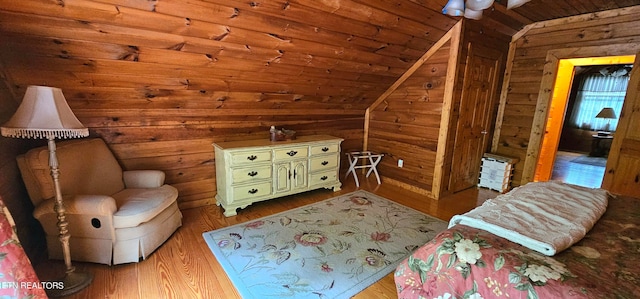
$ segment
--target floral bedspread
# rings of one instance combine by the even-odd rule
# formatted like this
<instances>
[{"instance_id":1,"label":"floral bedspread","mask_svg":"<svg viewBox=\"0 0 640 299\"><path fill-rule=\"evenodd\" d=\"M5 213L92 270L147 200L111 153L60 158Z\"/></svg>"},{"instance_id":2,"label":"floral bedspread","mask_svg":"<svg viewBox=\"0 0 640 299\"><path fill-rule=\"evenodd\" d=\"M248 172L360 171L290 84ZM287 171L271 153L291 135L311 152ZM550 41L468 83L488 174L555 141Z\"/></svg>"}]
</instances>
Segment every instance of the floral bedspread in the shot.
<instances>
[{"instance_id":1,"label":"floral bedspread","mask_svg":"<svg viewBox=\"0 0 640 299\"><path fill-rule=\"evenodd\" d=\"M34 299L47 297L33 268L30 261L22 248L15 232L15 225L9 212L0 197L0 298L25 298Z\"/></svg>"},{"instance_id":2,"label":"floral bedspread","mask_svg":"<svg viewBox=\"0 0 640 299\"><path fill-rule=\"evenodd\" d=\"M611 199L606 212L594 227L583 239L568 249L550 257L538 253L487 232L462 225L457 225L445 231L417 250L396 268L395 281L399 298L624 298L636 298L640 292L640 218L640 199L620 197Z\"/></svg>"}]
</instances>

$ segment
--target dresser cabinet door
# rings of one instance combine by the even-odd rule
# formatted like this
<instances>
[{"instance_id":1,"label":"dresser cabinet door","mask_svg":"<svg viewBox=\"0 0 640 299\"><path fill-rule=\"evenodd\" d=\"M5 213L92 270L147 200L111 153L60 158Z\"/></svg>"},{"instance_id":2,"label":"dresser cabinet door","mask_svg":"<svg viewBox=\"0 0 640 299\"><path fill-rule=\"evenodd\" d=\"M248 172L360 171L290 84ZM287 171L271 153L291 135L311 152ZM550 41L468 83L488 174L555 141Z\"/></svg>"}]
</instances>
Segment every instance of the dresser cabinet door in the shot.
<instances>
[{"instance_id":1,"label":"dresser cabinet door","mask_svg":"<svg viewBox=\"0 0 640 299\"><path fill-rule=\"evenodd\" d=\"M274 182L274 193L280 193L287 192L291 190L291 162L283 162L275 164L274 169L274 175L275 173Z\"/></svg>"},{"instance_id":2,"label":"dresser cabinet door","mask_svg":"<svg viewBox=\"0 0 640 299\"><path fill-rule=\"evenodd\" d=\"M276 163L274 169L275 167L274 189L275 193L282 193L300 189L304 189L308 186L307 179L307 160L294 160L296 161L291 161Z\"/></svg>"},{"instance_id":3,"label":"dresser cabinet door","mask_svg":"<svg viewBox=\"0 0 640 299\"><path fill-rule=\"evenodd\" d=\"M306 189L308 184L307 183L307 160L299 160L297 161L293 161L292 163L293 175L291 179L292 181L292 186L293 190L302 189Z\"/></svg>"}]
</instances>

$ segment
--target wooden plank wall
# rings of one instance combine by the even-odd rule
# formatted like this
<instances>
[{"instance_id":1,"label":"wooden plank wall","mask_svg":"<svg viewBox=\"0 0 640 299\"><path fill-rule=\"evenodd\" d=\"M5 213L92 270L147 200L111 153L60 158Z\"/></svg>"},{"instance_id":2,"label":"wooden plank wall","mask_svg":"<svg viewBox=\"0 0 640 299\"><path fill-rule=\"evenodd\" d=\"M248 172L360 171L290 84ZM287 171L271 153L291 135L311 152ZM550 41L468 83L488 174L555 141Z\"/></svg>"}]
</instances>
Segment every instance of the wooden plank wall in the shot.
<instances>
[{"instance_id":1,"label":"wooden plank wall","mask_svg":"<svg viewBox=\"0 0 640 299\"><path fill-rule=\"evenodd\" d=\"M411 186L431 191L432 186L438 141L438 136L442 111L449 54L450 42L442 47L429 59L409 78L392 93L374 110L370 114L368 144L368 149L386 154L379 166L379 170L384 176ZM404 159L404 168L397 167L398 159Z\"/></svg>"},{"instance_id":2,"label":"wooden plank wall","mask_svg":"<svg viewBox=\"0 0 640 299\"><path fill-rule=\"evenodd\" d=\"M640 5L626 8L537 23L528 26L515 36L510 50L512 56L506 73L507 79L501 95L501 112L496 127L497 135L493 143L493 150L498 154L519 158L520 162L515 165L514 184L519 185L532 181L547 116L548 101L551 95L554 71L553 66L545 73L545 67L559 58L572 58L587 57L599 52L598 56L619 55L634 55L640 43L639 19L640 13Z\"/></svg>"},{"instance_id":3,"label":"wooden plank wall","mask_svg":"<svg viewBox=\"0 0 640 299\"><path fill-rule=\"evenodd\" d=\"M480 44L507 54L511 31L503 26L487 27L486 23L463 20L460 54L456 54L457 65L453 68L457 74L451 75L452 93L445 95L447 75L449 65L451 42L447 43L432 56L410 77L369 113L368 149L386 154L379 166L380 172L388 181L436 198L446 195L451 169L456 164L452 160L453 146L455 139L464 69L466 64L467 48L468 43ZM444 115L447 119L448 127L441 131L441 121ZM444 142L439 144L439 134L444 131L446 135ZM398 159L402 159L405 164L401 169L397 166ZM496 99L495 115L498 101Z\"/></svg>"},{"instance_id":4,"label":"wooden plank wall","mask_svg":"<svg viewBox=\"0 0 640 299\"><path fill-rule=\"evenodd\" d=\"M613 193L636 197L640 197L640 48L637 53L630 80L619 124L615 134L611 150L614 154L610 154L607 163L607 172L602 186Z\"/></svg>"},{"instance_id":5,"label":"wooden plank wall","mask_svg":"<svg viewBox=\"0 0 640 299\"><path fill-rule=\"evenodd\" d=\"M399 8L386 1L365 2L343 1L339 6L313 1L282 1L260 2L230 1L186 1L72 0L58 1L26 0L22 1L0 0L0 60L6 73L10 75L10 91L19 99L29 85L47 85L61 88L75 114L90 130L91 136L105 139L125 169L159 168L167 173L167 182L179 188L179 204L182 209L214 203L215 185L213 142L251 138L267 138L270 125L296 130L300 135L329 134L344 138L344 149L361 148L363 141L364 113L367 107L442 35L456 21L430 9L441 4L425 6L409 2Z\"/></svg>"}]
</instances>

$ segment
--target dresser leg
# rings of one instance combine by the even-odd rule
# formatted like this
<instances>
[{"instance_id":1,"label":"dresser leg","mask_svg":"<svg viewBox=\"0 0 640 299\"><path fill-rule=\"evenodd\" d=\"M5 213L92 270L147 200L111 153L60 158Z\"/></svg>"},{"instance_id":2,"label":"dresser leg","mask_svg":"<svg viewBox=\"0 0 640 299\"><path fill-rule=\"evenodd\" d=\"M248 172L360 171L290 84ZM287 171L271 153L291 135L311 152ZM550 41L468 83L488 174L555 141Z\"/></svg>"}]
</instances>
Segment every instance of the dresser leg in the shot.
<instances>
[{"instance_id":1,"label":"dresser leg","mask_svg":"<svg viewBox=\"0 0 640 299\"><path fill-rule=\"evenodd\" d=\"M237 208L229 209L227 209L225 208L223 213L225 217L229 217L236 216L237 214Z\"/></svg>"}]
</instances>

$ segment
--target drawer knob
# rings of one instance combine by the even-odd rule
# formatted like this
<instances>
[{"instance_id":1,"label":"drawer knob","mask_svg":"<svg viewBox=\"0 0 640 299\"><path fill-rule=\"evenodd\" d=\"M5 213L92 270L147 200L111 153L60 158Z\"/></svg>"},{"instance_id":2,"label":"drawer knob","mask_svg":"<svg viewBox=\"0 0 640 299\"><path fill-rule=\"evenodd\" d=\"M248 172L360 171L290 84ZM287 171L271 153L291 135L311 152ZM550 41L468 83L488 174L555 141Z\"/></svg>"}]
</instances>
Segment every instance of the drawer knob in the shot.
<instances>
[{"instance_id":1,"label":"drawer knob","mask_svg":"<svg viewBox=\"0 0 640 299\"><path fill-rule=\"evenodd\" d=\"M249 190L248 189L248 193L253 194L257 193L258 191L258 189L254 189L256 188Z\"/></svg>"},{"instance_id":2,"label":"drawer knob","mask_svg":"<svg viewBox=\"0 0 640 299\"><path fill-rule=\"evenodd\" d=\"M251 161L255 160L256 158L257 160L257 156L253 155L249 156L246 158Z\"/></svg>"},{"instance_id":3,"label":"drawer knob","mask_svg":"<svg viewBox=\"0 0 640 299\"><path fill-rule=\"evenodd\" d=\"M254 177L255 176L259 173L255 171L252 171L248 173L248 176Z\"/></svg>"},{"instance_id":4,"label":"drawer knob","mask_svg":"<svg viewBox=\"0 0 640 299\"><path fill-rule=\"evenodd\" d=\"M323 181L327 180L329 178L326 176L322 176L320 179Z\"/></svg>"},{"instance_id":5,"label":"drawer knob","mask_svg":"<svg viewBox=\"0 0 640 299\"><path fill-rule=\"evenodd\" d=\"M321 164L324 166L328 165L330 163L327 161L323 161Z\"/></svg>"},{"instance_id":6,"label":"drawer knob","mask_svg":"<svg viewBox=\"0 0 640 299\"><path fill-rule=\"evenodd\" d=\"M330 149L327 147L323 147L322 150L324 152L326 152Z\"/></svg>"},{"instance_id":7,"label":"drawer knob","mask_svg":"<svg viewBox=\"0 0 640 299\"><path fill-rule=\"evenodd\" d=\"M297 151L293 151L293 150L289 152L286 154L292 157L294 156L298 153Z\"/></svg>"}]
</instances>

